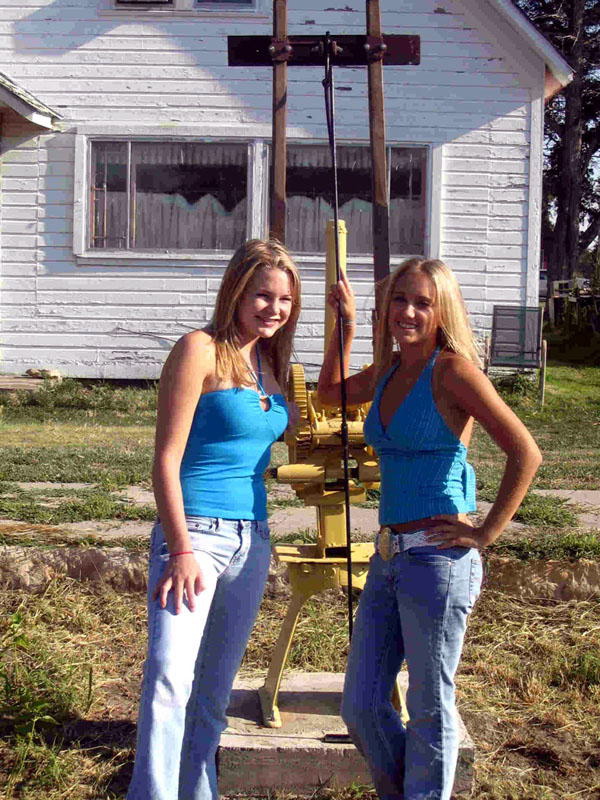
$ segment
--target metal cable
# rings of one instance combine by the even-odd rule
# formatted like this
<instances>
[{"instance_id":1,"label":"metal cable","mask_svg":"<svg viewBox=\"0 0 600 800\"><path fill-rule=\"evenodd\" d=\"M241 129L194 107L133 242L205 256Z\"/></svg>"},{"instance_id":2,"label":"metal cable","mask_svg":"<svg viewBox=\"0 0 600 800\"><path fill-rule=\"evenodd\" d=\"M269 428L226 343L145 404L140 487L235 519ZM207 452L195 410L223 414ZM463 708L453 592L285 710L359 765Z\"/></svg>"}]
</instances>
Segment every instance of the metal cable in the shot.
<instances>
[{"instance_id":1,"label":"metal cable","mask_svg":"<svg viewBox=\"0 0 600 800\"><path fill-rule=\"evenodd\" d=\"M341 310L338 304L337 315L338 347L340 364L341 422L341 436L342 446L344 497L345 506L347 565L348 632L351 640L353 628L352 569L349 478L349 446L347 416L347 402L346 379L344 367L344 328L342 322ZM331 57L336 46L327 31L324 38L325 76L323 82L325 102L325 109L329 144L332 163L332 177L336 279L340 280L341 276L338 229L338 189L335 129L335 111L333 70Z\"/></svg>"}]
</instances>

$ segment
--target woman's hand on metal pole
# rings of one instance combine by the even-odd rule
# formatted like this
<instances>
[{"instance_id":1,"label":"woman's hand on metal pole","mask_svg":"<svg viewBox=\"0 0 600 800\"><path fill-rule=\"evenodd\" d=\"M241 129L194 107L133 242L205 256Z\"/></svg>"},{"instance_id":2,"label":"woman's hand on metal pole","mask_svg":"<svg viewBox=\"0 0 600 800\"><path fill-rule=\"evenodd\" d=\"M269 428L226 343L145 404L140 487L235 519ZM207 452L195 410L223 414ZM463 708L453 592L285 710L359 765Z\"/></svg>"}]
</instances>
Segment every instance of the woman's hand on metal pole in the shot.
<instances>
[{"instance_id":1,"label":"woman's hand on metal pole","mask_svg":"<svg viewBox=\"0 0 600 800\"><path fill-rule=\"evenodd\" d=\"M350 326L354 324L356 319L356 304L353 290L348 280L346 275L342 273L340 280L331 286L327 299L328 304L338 313L341 318L342 324Z\"/></svg>"}]
</instances>

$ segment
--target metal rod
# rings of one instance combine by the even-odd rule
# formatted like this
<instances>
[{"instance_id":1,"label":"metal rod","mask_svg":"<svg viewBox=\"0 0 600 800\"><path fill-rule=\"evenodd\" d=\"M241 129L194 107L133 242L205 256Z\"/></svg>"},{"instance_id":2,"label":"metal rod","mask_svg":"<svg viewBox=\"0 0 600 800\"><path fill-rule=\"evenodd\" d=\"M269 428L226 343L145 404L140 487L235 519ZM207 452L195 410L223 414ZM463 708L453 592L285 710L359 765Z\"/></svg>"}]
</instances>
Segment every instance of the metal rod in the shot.
<instances>
[{"instance_id":1,"label":"metal rod","mask_svg":"<svg viewBox=\"0 0 600 800\"><path fill-rule=\"evenodd\" d=\"M351 640L353 628L352 570L349 477L349 441L348 437L346 377L344 367L344 331L341 314L341 310L338 305L337 314L338 345L340 364L341 418L341 431L346 532L346 556L347 568L348 632ZM334 53L335 45L327 31L324 39L325 77L323 81L327 127L332 163L332 177L336 281L341 279L338 222L338 208L339 204L337 174L337 161L335 131L335 112L333 71L331 58Z\"/></svg>"}]
</instances>

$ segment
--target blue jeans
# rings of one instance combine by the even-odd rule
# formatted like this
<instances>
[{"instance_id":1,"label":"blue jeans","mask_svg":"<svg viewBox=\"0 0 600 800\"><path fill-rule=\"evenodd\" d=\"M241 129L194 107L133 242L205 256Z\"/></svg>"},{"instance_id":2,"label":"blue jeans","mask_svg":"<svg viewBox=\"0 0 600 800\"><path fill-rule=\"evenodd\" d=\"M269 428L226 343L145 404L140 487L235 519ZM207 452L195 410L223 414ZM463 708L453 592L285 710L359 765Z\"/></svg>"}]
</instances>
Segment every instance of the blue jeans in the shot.
<instances>
[{"instance_id":1,"label":"blue jeans","mask_svg":"<svg viewBox=\"0 0 600 800\"><path fill-rule=\"evenodd\" d=\"M454 677L460 657L467 618L480 591L482 576L481 559L478 550L458 547L440 551L436 546L411 548L386 562L378 554L372 558L366 584L359 603L349 657L342 706L342 716L357 747L367 760L378 795L384 800L449 800L453 784L458 748ZM390 699L396 677L405 659L410 672L406 706L411 720L404 726Z\"/></svg>"},{"instance_id":2,"label":"blue jeans","mask_svg":"<svg viewBox=\"0 0 600 800\"><path fill-rule=\"evenodd\" d=\"M161 524L157 522L152 531L148 596L148 648L138 720L137 752L132 779L127 796L128 800L217 800L216 753L220 736L227 723L226 711L233 682L243 656L264 590L270 559L269 529L266 521L231 520L203 517L187 517L193 551L209 584L198 597L195 611L191 612L185 604L178 616L174 613L172 591L165 609L151 597L169 558Z\"/></svg>"}]
</instances>

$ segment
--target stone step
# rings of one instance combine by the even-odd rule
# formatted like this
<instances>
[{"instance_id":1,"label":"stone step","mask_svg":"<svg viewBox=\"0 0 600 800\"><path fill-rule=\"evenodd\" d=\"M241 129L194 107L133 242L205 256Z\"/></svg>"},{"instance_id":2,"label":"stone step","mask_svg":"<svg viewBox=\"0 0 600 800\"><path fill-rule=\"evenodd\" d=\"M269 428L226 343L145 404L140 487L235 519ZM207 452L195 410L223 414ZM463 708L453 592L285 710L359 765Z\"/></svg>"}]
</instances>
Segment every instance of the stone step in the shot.
<instances>
[{"instance_id":1,"label":"stone step","mask_svg":"<svg viewBox=\"0 0 600 800\"><path fill-rule=\"evenodd\" d=\"M366 763L353 744L325 743L322 737L328 733L346 733L346 728L338 714L344 677L344 673L293 673L284 674L278 700L283 726L279 729L263 728L257 690L264 681L264 677L250 678L239 677L235 682L228 711L228 726L223 735L219 752L219 787L222 794L269 794L275 790L311 796L320 786L339 787L371 784ZM459 757L453 797L457 799L469 797L473 781L474 745L459 715L460 736ZM401 676L405 690L409 676L404 672Z\"/></svg>"}]
</instances>

